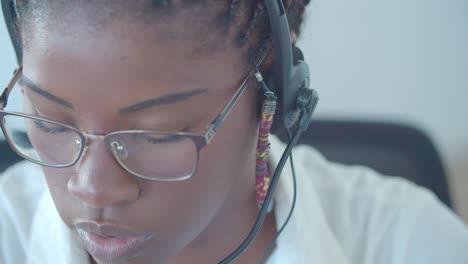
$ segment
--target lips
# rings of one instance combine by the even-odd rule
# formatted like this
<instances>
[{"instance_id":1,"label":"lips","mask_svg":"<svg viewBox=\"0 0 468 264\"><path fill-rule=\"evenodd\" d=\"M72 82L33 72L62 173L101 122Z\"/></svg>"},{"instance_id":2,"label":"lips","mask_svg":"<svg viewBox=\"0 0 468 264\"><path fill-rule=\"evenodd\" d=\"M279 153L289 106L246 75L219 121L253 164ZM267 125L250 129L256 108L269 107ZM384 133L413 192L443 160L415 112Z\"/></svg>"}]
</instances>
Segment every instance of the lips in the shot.
<instances>
[{"instance_id":1,"label":"lips","mask_svg":"<svg viewBox=\"0 0 468 264\"><path fill-rule=\"evenodd\" d=\"M123 259L127 259L136 254L143 248L146 242L152 238L150 235L139 233L124 227L111 224L102 224L94 222L79 222L75 224L77 232L82 243L86 250L97 260L104 263L113 263Z\"/></svg>"}]
</instances>

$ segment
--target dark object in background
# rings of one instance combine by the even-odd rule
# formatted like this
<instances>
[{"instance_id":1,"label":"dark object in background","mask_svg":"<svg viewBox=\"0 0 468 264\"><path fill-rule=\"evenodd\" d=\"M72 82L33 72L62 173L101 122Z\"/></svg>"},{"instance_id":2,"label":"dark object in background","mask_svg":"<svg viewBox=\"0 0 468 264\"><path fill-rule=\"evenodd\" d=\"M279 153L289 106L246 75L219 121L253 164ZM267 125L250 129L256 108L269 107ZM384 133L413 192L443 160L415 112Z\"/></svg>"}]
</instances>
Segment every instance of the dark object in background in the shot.
<instances>
[{"instance_id":1,"label":"dark object in background","mask_svg":"<svg viewBox=\"0 0 468 264\"><path fill-rule=\"evenodd\" d=\"M350 165L358 164L370 167L385 175L397 175L410 180L433 191L446 206L452 207L446 176L440 157L432 142L426 134L419 130L405 125L378 122L330 121L321 120L312 122L310 127L303 135L298 144L310 144L324 154L329 160ZM10 165L22 160L9 146L6 141L0 141L0 172L4 171ZM280 137L285 142L285 136Z\"/></svg>"},{"instance_id":2,"label":"dark object in background","mask_svg":"<svg viewBox=\"0 0 468 264\"><path fill-rule=\"evenodd\" d=\"M439 155L433 143L425 133L415 128L406 125L378 122L356 121L333 121L321 120L312 122L308 131L304 132L298 144L304 144L311 145L321 152L328 160L349 165L362 165L370 167L383 174L400 176L433 191L443 203L452 209L452 202L450 196L445 172ZM281 135L281 140L285 141L286 137Z\"/></svg>"},{"instance_id":3,"label":"dark object in background","mask_svg":"<svg viewBox=\"0 0 468 264\"><path fill-rule=\"evenodd\" d=\"M11 148L6 140L0 140L0 173L1 173L7 168L15 163L19 162L20 161L24 159L15 153Z\"/></svg>"}]
</instances>

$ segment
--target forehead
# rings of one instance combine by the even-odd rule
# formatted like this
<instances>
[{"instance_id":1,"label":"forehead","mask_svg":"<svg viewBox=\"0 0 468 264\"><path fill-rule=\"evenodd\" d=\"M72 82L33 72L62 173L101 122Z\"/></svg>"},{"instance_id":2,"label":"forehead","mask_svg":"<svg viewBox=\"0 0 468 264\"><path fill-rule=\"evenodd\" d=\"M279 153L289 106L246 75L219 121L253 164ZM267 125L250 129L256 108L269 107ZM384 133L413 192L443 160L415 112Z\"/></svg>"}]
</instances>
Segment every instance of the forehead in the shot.
<instances>
[{"instance_id":1,"label":"forehead","mask_svg":"<svg viewBox=\"0 0 468 264\"><path fill-rule=\"evenodd\" d=\"M234 36L226 31L219 18L226 5L225 1L215 1L210 5L177 3L187 1L173 1L169 8L151 5L155 1L124 1L120 0L86 1L69 1L55 0L48 6L32 7L22 26L25 71L28 72L28 64L37 66L46 65L50 70L55 65L60 69L73 65L74 71L78 70L81 64L84 71L92 69L96 73L107 69L122 76L132 75L133 72L143 75L147 74L162 73L166 76L168 71L186 74L200 75L200 71L211 69L216 76L216 71L230 66L238 71L246 71L247 61L246 50L232 44ZM68 4L61 5L62 1ZM33 1L39 3L45 1Z\"/></svg>"},{"instance_id":2,"label":"forehead","mask_svg":"<svg viewBox=\"0 0 468 264\"><path fill-rule=\"evenodd\" d=\"M175 75L193 78L206 75L201 72L210 72L214 76L223 76L222 71L236 72L241 73L245 71L245 65L236 50L226 49L203 54L195 53L193 46L190 41L182 41L170 39L155 41L153 37L143 31L135 33L128 29L125 38L120 38L115 35L104 32L97 34L84 30L79 26L74 28L74 34L64 35L64 31L56 30L47 30L42 34L31 37L30 46L24 49L24 56L23 60L25 71L30 77L48 75L48 71L55 72L55 75L65 76L67 72L73 74L80 73L78 78L85 76L107 75L114 78L135 79L154 77L160 80ZM119 27L119 31L124 32Z\"/></svg>"},{"instance_id":3,"label":"forehead","mask_svg":"<svg viewBox=\"0 0 468 264\"><path fill-rule=\"evenodd\" d=\"M38 18L25 23L22 31L25 57L25 66L32 62L44 64L71 62L87 64L85 68L94 67L104 68L121 66L121 70L128 72L135 70L141 73L145 73L174 68L181 70L186 66L223 61L223 65L236 64L238 68L242 67L240 51L235 45L229 45L229 36L211 28L217 27L208 27L210 19L193 19L199 17L196 13L190 16L181 14L172 16L164 15L149 22L146 15L139 19L135 15L117 14L77 9L73 12L65 11L57 16L47 13L30 16ZM192 11L197 13L196 9Z\"/></svg>"},{"instance_id":4,"label":"forehead","mask_svg":"<svg viewBox=\"0 0 468 264\"><path fill-rule=\"evenodd\" d=\"M210 52L201 53L195 48L207 42L206 38L187 33L192 30L175 20L166 26L148 27L144 23L125 17L101 27L96 27L82 17L76 16L67 19L67 25L54 26L48 21L34 25L35 30L25 31L29 44L25 46L23 61L25 75L42 88L77 105L94 111L99 103L96 98L106 98L109 108L116 108L157 96L188 89L199 88L226 90L236 85L243 76L247 69L240 53L235 47L211 50ZM193 25L193 29L199 26Z\"/></svg>"},{"instance_id":5,"label":"forehead","mask_svg":"<svg viewBox=\"0 0 468 264\"><path fill-rule=\"evenodd\" d=\"M162 1L148 0L137 0L133 1L121 0L81 1L47 0L40 0L22 3L20 20L23 43L26 47L40 36L44 37L51 31L61 32L67 37L87 33L94 36L103 34L112 35L118 42L139 34L156 42L172 40L189 43L192 51L199 51L211 52L215 49L225 49L233 40L234 35L227 30L229 26L225 10L226 6L225 1L214 1L210 4L201 4L206 1L171 1L170 5L156 4Z\"/></svg>"}]
</instances>

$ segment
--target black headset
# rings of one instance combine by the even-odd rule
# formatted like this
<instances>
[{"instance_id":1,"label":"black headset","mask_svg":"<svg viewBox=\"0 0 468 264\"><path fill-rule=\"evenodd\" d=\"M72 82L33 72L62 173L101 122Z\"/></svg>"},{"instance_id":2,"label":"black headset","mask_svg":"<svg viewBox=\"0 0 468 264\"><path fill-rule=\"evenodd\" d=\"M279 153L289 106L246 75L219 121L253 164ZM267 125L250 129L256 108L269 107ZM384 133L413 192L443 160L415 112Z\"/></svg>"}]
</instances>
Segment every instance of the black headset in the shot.
<instances>
[{"instance_id":1,"label":"black headset","mask_svg":"<svg viewBox=\"0 0 468 264\"><path fill-rule=\"evenodd\" d=\"M265 218L280 176L286 162L303 131L307 129L318 101L318 95L315 90L309 88L309 68L300 49L292 45L289 26L286 11L283 4L283 0L262 0L267 10L271 28L274 59L273 64L266 74L264 79L257 76L257 81L261 83L265 88L274 92L279 100L274 118L272 132L277 135L287 130L289 137L289 142L271 179L270 187L256 222L249 234L242 244L228 256L218 263L226 264L230 263L240 255L251 243L260 229ZM1 0L4 18L14 47L18 64L22 63L22 50L16 22L17 18L16 0ZM293 177L295 173L293 168Z\"/></svg>"},{"instance_id":2,"label":"black headset","mask_svg":"<svg viewBox=\"0 0 468 264\"><path fill-rule=\"evenodd\" d=\"M292 46L290 32L285 8L282 0L265 0L264 3L268 13L272 34L272 40L274 56L274 62L265 77L268 87L277 94L278 102L278 106L275 115L272 129L274 134L279 134L285 129L289 129L298 122L298 100L304 90L309 87L309 68L300 49Z\"/></svg>"}]
</instances>

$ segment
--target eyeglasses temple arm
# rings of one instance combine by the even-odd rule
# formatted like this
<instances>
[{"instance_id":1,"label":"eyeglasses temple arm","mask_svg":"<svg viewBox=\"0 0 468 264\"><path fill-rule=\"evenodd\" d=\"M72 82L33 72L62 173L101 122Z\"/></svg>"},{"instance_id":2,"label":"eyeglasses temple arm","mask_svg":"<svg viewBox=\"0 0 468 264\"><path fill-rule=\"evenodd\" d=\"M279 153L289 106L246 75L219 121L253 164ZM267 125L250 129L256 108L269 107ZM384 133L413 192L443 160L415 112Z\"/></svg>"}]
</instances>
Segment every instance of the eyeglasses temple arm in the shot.
<instances>
[{"instance_id":1,"label":"eyeglasses temple arm","mask_svg":"<svg viewBox=\"0 0 468 264\"><path fill-rule=\"evenodd\" d=\"M22 65L16 70L15 70L13 78L11 80L8 85L4 90L0 97L0 110L3 110L7 105L8 101L8 97L13 88L15 84L18 80L22 72Z\"/></svg>"},{"instance_id":2,"label":"eyeglasses temple arm","mask_svg":"<svg viewBox=\"0 0 468 264\"><path fill-rule=\"evenodd\" d=\"M220 126L225 120L245 90L247 86L247 85L254 73L255 72L250 72L246 79L244 81L236 92L235 94L220 114L213 120L207 130L206 137L207 142L210 142L213 137Z\"/></svg>"},{"instance_id":3,"label":"eyeglasses temple arm","mask_svg":"<svg viewBox=\"0 0 468 264\"><path fill-rule=\"evenodd\" d=\"M259 70L264 60L270 52L270 48L267 48L263 53L258 61L254 70L249 73L241 85L236 93L223 110L214 120L209 126L207 130L205 138L208 144L215 135L217 130L227 117L238 100L243 93L246 88L248 83L252 76L259 74ZM258 78L257 76L257 81L260 82Z\"/></svg>"}]
</instances>

